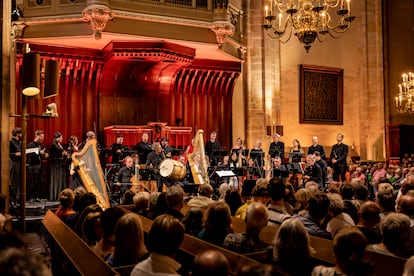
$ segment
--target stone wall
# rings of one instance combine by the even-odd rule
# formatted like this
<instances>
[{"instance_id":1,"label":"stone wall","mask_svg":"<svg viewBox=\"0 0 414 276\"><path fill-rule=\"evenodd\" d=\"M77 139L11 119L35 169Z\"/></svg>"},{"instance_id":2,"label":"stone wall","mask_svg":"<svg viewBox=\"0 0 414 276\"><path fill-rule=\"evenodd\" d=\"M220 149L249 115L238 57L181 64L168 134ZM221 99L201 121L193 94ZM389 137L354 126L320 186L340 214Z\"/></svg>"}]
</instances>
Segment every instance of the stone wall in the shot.
<instances>
[{"instance_id":1,"label":"stone wall","mask_svg":"<svg viewBox=\"0 0 414 276\"><path fill-rule=\"evenodd\" d=\"M239 127L245 125L245 136L249 149L253 146L255 140L259 139L263 140L263 147L266 152L271 139L266 134L266 126L283 125L283 138L287 150L291 147L293 139L298 139L304 147L310 146L312 135L317 135L322 145L330 146L335 143L336 133L342 133L346 136L344 142L350 146L349 156L359 155L363 159L370 159L381 160L385 158L384 141L385 122L383 76L381 0L372 1L364 0L352 2L353 13L358 17L351 28L338 39L327 37L323 43L315 42L308 54L294 35L286 44L280 44L278 40L274 40L268 37L262 28L263 20L263 7L260 1L245 1L248 2L246 13L247 19L246 38L247 54L243 75L247 84L244 88L246 93L245 102L245 120L239 120L233 112L233 134L242 128ZM343 125L307 124L299 124L299 64L343 68L344 75ZM234 95L239 94L235 91Z\"/></svg>"}]
</instances>

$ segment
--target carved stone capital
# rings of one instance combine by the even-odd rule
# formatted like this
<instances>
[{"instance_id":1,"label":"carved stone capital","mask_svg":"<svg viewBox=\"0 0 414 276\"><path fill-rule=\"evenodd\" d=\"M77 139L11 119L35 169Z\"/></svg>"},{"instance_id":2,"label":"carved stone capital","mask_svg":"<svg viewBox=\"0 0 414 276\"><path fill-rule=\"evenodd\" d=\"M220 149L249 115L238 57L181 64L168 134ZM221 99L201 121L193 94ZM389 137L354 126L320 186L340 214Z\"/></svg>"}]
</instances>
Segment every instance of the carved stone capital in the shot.
<instances>
[{"instance_id":1,"label":"carved stone capital","mask_svg":"<svg viewBox=\"0 0 414 276\"><path fill-rule=\"evenodd\" d=\"M13 22L12 27L11 33L14 38L14 39L18 39L22 38L24 33L24 29L25 29L27 25L25 23L21 22Z\"/></svg>"},{"instance_id":2,"label":"carved stone capital","mask_svg":"<svg viewBox=\"0 0 414 276\"><path fill-rule=\"evenodd\" d=\"M93 4L94 5L90 5L83 10L82 15L83 20L90 23L91 28L94 33L95 40L99 40L101 37L101 33L105 28L108 21L113 19L113 14L111 9L105 5Z\"/></svg>"},{"instance_id":3,"label":"carved stone capital","mask_svg":"<svg viewBox=\"0 0 414 276\"><path fill-rule=\"evenodd\" d=\"M227 36L232 36L234 33L234 29L235 29L233 25L227 22L223 23L217 23L210 27L210 31L211 29L216 35L216 39L219 46L221 48L225 42Z\"/></svg>"}]
</instances>

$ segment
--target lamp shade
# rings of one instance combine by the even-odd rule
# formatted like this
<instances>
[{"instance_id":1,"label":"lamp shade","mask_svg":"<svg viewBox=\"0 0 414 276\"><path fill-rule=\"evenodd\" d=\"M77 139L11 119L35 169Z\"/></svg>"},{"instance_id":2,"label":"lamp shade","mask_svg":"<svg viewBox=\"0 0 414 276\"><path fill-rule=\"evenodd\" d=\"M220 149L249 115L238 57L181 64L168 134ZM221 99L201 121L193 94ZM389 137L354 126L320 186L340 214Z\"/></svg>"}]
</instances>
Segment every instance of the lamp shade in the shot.
<instances>
[{"instance_id":1,"label":"lamp shade","mask_svg":"<svg viewBox=\"0 0 414 276\"><path fill-rule=\"evenodd\" d=\"M33 53L25 53L23 57L23 75L22 73L23 82L22 93L27 96L34 96L40 93L40 55L37 53Z\"/></svg>"},{"instance_id":2,"label":"lamp shade","mask_svg":"<svg viewBox=\"0 0 414 276\"><path fill-rule=\"evenodd\" d=\"M43 96L45 97L49 97L54 96L58 94L59 86L59 67L60 65L58 61L54 60L47 60L45 63L45 76L44 87Z\"/></svg>"}]
</instances>

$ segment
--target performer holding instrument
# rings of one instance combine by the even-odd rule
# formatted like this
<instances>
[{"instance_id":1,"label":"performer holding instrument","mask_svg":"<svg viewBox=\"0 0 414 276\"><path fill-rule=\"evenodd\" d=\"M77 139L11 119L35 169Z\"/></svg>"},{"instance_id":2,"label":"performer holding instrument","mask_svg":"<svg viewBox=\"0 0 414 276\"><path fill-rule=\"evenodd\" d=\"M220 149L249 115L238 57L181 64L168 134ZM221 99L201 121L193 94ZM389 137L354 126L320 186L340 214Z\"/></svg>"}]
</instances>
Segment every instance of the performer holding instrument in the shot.
<instances>
[{"instance_id":1,"label":"performer holding instrument","mask_svg":"<svg viewBox=\"0 0 414 276\"><path fill-rule=\"evenodd\" d=\"M118 178L116 184L118 186L120 186L120 190L123 194L127 189L131 189L132 185L134 184L138 185L138 179L136 179L136 173L133 159L131 156L127 156L126 158L125 156L125 166L119 169L118 174Z\"/></svg>"},{"instance_id":2,"label":"performer holding instrument","mask_svg":"<svg viewBox=\"0 0 414 276\"><path fill-rule=\"evenodd\" d=\"M162 148L159 142L155 142L153 145L153 151L148 155L146 163L146 168L153 171L154 173L154 177L157 182L157 186L158 192L162 192L163 179L159 173L159 169L161 162L165 159L165 155L162 150Z\"/></svg>"}]
</instances>

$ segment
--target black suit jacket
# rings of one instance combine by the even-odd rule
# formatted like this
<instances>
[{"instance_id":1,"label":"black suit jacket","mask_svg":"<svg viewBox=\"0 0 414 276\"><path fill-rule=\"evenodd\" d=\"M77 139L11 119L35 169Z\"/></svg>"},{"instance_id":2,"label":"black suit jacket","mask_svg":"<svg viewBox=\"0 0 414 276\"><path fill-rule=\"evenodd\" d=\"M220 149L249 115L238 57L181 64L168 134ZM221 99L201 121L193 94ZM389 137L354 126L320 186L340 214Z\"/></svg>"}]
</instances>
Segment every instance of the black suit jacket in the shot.
<instances>
[{"instance_id":1,"label":"black suit jacket","mask_svg":"<svg viewBox=\"0 0 414 276\"><path fill-rule=\"evenodd\" d=\"M279 156L282 160L283 163L284 155L284 143L280 141L276 143L274 142L271 143L269 149L269 155L273 158L277 156Z\"/></svg>"},{"instance_id":2,"label":"black suit jacket","mask_svg":"<svg viewBox=\"0 0 414 276\"><path fill-rule=\"evenodd\" d=\"M348 153L348 147L346 144L340 143L342 144L337 144L333 145L332 150L330 156L331 159L335 159L338 161L334 164L332 165L335 167L346 167L347 165L347 161L346 161Z\"/></svg>"}]
</instances>

